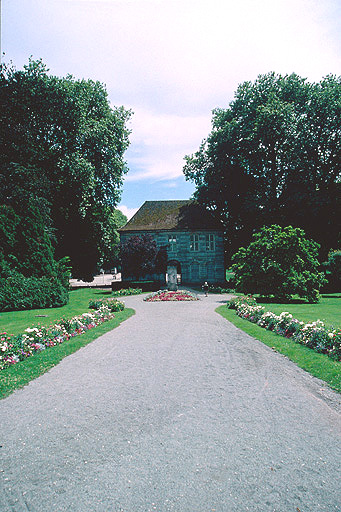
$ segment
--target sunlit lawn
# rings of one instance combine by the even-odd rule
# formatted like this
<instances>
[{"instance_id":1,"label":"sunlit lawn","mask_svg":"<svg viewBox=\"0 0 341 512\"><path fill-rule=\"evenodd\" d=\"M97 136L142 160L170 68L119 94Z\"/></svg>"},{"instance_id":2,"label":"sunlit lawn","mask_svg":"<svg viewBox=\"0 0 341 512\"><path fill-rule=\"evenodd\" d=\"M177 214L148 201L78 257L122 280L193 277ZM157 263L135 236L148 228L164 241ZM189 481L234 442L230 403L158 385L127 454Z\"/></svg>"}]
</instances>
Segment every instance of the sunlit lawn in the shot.
<instances>
[{"instance_id":1,"label":"sunlit lawn","mask_svg":"<svg viewBox=\"0 0 341 512\"><path fill-rule=\"evenodd\" d=\"M286 310L299 320L306 322L309 322L319 320L323 321L327 325L336 327L341 326L341 293L337 294L324 295L320 298L320 302L317 304L311 304L303 303L299 304L295 303L284 304L259 302L267 311L271 311L278 314Z\"/></svg>"}]
</instances>

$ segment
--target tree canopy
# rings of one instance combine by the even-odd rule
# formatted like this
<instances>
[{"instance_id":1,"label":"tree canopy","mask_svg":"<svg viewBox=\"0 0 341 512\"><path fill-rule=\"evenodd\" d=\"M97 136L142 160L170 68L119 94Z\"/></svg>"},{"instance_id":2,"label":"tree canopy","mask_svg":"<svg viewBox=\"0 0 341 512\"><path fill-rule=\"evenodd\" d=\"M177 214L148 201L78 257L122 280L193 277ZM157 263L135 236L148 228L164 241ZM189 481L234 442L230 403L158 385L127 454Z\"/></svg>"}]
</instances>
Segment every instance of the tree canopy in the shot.
<instances>
[{"instance_id":1,"label":"tree canopy","mask_svg":"<svg viewBox=\"0 0 341 512\"><path fill-rule=\"evenodd\" d=\"M340 239L339 220L340 216L341 144L341 77L328 76L317 83L311 83L295 74L285 76L269 73L259 76L255 82L245 82L239 86L228 108L219 108L213 111L212 130L194 155L186 157L184 172L186 179L194 182L196 186L195 197L222 220L225 226L231 254L241 245L250 241L252 233L262 226L274 223L302 227L309 236L321 243L326 254L331 247L337 246Z\"/></svg>"},{"instance_id":2,"label":"tree canopy","mask_svg":"<svg viewBox=\"0 0 341 512\"><path fill-rule=\"evenodd\" d=\"M122 107L111 107L104 84L90 80L77 80L69 74L66 78L50 76L43 62L31 60L23 70L17 70L12 66L2 65L0 75L0 138L1 148L0 181L0 204L12 209L21 219L26 217L25 209L21 205L39 204L39 222L43 223L45 232L54 248L56 259L70 255L73 276L89 279L106 257L103 251L103 239L107 239L112 229L112 218L114 207L118 203L124 174L127 170L123 155L129 144L129 131L126 126L131 113Z\"/></svg>"}]
</instances>

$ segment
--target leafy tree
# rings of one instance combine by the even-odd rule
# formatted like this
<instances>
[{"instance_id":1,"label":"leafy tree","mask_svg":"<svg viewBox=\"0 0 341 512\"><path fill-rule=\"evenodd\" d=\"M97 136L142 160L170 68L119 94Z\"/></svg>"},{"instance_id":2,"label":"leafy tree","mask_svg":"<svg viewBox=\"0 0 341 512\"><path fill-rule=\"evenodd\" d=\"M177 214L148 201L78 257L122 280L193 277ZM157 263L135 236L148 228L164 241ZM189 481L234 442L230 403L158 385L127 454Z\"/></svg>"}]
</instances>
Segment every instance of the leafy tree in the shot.
<instances>
[{"instance_id":1,"label":"leafy tree","mask_svg":"<svg viewBox=\"0 0 341 512\"><path fill-rule=\"evenodd\" d=\"M110 269L118 265L119 261L120 243L120 237L118 230L122 227L127 223L127 218L120 210L116 209L113 210L109 208L108 215L106 221L106 234L102 237L101 242L101 267L105 269Z\"/></svg>"},{"instance_id":2,"label":"leafy tree","mask_svg":"<svg viewBox=\"0 0 341 512\"><path fill-rule=\"evenodd\" d=\"M124 276L130 276L138 279L154 272L155 268L155 260L158 252L157 249L157 245L152 236L148 234L142 235L132 235L126 242L121 245L121 254L122 272Z\"/></svg>"},{"instance_id":3,"label":"leafy tree","mask_svg":"<svg viewBox=\"0 0 341 512\"><path fill-rule=\"evenodd\" d=\"M323 265L325 265L328 281L333 291L339 291L341 288L341 249L337 250L331 250L328 256L328 261Z\"/></svg>"},{"instance_id":4,"label":"leafy tree","mask_svg":"<svg viewBox=\"0 0 341 512\"><path fill-rule=\"evenodd\" d=\"M70 75L65 78L50 76L42 61L32 61L20 71L2 64L0 75L0 142L2 148L0 170L0 203L12 207L15 211L24 197L27 202L33 200L41 205L41 214L54 246L56 259L70 255L74 277L91 277L103 256L101 242L107 235L110 213L119 200L122 181L126 168L123 156L128 144L129 132L125 126L131 114L122 107L110 108L106 89L101 83L88 80L76 80Z\"/></svg>"},{"instance_id":5,"label":"leafy tree","mask_svg":"<svg viewBox=\"0 0 341 512\"><path fill-rule=\"evenodd\" d=\"M233 264L232 268L235 273L236 289L244 293L256 293L266 296L272 296L281 301L290 299L293 295L297 294L301 297L307 298L309 302L317 302L319 289L325 282L323 273L319 272L318 252L319 244L306 238L303 230L299 228L294 228L290 226L283 228L277 225L273 225L269 227L264 227L257 233L253 235L251 243L245 248L241 247L233 257Z\"/></svg>"},{"instance_id":6,"label":"leafy tree","mask_svg":"<svg viewBox=\"0 0 341 512\"><path fill-rule=\"evenodd\" d=\"M196 183L195 197L223 221L226 228L226 238L231 252L249 241L253 232L269 222L276 222L283 226L291 224L303 228L307 234L322 243L325 250L335 245L340 237L338 219L340 214L341 108L341 77L328 76L319 83L312 84L295 74L283 76L270 73L259 77L254 83L246 82L239 86L232 101L227 109L217 109L213 111L212 130L195 155L187 156L184 170L185 178Z\"/></svg>"}]
</instances>

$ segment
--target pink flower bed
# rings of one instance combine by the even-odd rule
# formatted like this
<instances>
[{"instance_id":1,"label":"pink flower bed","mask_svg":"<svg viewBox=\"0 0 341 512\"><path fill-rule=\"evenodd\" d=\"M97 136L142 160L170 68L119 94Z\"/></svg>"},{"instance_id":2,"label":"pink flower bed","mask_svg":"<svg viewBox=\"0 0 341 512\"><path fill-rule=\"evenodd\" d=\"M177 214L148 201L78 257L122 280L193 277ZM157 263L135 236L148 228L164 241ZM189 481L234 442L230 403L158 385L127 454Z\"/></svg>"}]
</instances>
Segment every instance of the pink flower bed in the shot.
<instances>
[{"instance_id":1,"label":"pink flower bed","mask_svg":"<svg viewBox=\"0 0 341 512\"><path fill-rule=\"evenodd\" d=\"M151 294L143 299L148 302L167 301L193 301L198 300L198 297L193 293L189 291L185 290L172 291L164 290L160 290Z\"/></svg>"}]
</instances>

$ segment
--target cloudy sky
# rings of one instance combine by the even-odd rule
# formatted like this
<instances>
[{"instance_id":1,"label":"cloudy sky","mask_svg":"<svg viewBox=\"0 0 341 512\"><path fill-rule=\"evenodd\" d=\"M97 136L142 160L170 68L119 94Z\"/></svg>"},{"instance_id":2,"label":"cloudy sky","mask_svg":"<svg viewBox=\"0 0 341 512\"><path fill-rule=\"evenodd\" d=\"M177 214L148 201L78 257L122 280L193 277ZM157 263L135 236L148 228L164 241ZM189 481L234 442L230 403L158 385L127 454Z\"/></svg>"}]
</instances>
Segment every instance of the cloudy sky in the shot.
<instances>
[{"instance_id":1,"label":"cloudy sky","mask_svg":"<svg viewBox=\"0 0 341 512\"><path fill-rule=\"evenodd\" d=\"M239 83L248 80L254 81L259 74L273 71L283 74L295 72L311 81L318 81L329 73L341 75L341 0L2 0L2 49L4 62L12 60L18 69L28 62L28 57L42 58L52 74L63 76L69 73L78 78L91 78L105 83L112 106L123 105L135 112L129 125L132 131L130 147L126 154L129 171L125 180L120 207L128 216L146 200L188 198L194 190L194 186L183 179L184 155L194 153L210 131L211 111L217 107L227 107Z\"/></svg>"}]
</instances>

